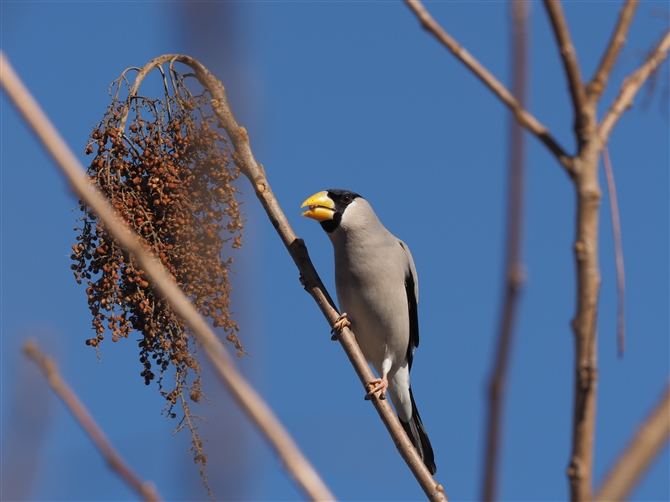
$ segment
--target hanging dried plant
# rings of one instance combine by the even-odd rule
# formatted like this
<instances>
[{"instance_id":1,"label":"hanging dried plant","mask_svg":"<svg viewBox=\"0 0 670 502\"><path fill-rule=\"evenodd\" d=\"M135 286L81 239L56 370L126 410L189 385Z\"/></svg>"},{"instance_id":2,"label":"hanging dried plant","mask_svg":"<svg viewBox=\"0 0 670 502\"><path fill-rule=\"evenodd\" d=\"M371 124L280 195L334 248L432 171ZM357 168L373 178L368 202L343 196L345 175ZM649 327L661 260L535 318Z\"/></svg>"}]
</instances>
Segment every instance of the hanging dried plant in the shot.
<instances>
[{"instance_id":1,"label":"hanging dried plant","mask_svg":"<svg viewBox=\"0 0 670 502\"><path fill-rule=\"evenodd\" d=\"M198 310L224 332L227 341L233 343L242 357L244 350L237 335L238 326L231 317L229 276L232 258L222 259L224 243L238 249L241 245L242 216L233 183L239 175L226 138L214 127L208 92L193 95L185 85L185 77L170 66L167 78L162 67L157 67L163 76L164 98L154 99L138 96L136 90L145 75L141 70L132 89L127 81L126 72L109 87L112 102L102 120L93 130L85 151L95 156L88 169L91 183L99 188L122 217L144 240L169 273L184 290ZM85 342L97 350L108 332L115 343L135 331L142 335L139 340L141 375L147 385L157 377L159 389L167 401L165 412L174 419L173 407L180 401L184 413L178 429L188 426L192 434L194 460L200 464L203 477L206 458L196 431L198 427L185 398L197 403L203 398L196 344L187 326L155 291L133 257L126 254L88 207L81 200L79 207L83 214L71 257L76 281L86 283L94 336ZM165 385L163 374L171 366L174 370L174 386Z\"/></svg>"}]
</instances>

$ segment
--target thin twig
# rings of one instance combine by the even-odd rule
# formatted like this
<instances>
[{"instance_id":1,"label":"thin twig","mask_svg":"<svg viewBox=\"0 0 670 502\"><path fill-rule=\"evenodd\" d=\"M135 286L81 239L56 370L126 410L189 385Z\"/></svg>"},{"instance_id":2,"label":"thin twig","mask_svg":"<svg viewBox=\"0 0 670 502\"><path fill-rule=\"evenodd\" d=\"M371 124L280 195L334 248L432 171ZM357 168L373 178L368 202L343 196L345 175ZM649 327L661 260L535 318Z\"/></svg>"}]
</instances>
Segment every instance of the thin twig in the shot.
<instances>
[{"instance_id":1,"label":"thin twig","mask_svg":"<svg viewBox=\"0 0 670 502\"><path fill-rule=\"evenodd\" d=\"M621 49L625 43L627 34L635 13L639 0L627 0L620 13L619 17L608 46L594 75L591 81L587 84L586 89L588 99L592 101L598 101L606 86L610 75Z\"/></svg>"},{"instance_id":2,"label":"thin twig","mask_svg":"<svg viewBox=\"0 0 670 502\"><path fill-rule=\"evenodd\" d=\"M639 427L624 450L606 475L597 492L594 500L605 501L623 501L640 480L642 475L665 444L670 436L670 384L668 384L663 395L653 410Z\"/></svg>"},{"instance_id":3,"label":"thin twig","mask_svg":"<svg viewBox=\"0 0 670 502\"><path fill-rule=\"evenodd\" d=\"M588 118L585 114L586 95L582 80L576 53L571 38L560 0L543 0L552 25L568 82L570 96L572 100L575 119L574 128L580 147L584 140L584 130L589 122Z\"/></svg>"},{"instance_id":4,"label":"thin twig","mask_svg":"<svg viewBox=\"0 0 670 502\"><path fill-rule=\"evenodd\" d=\"M464 48L459 44L437 23L419 0L403 0L419 20L423 28L430 33L447 48L487 86L512 112L519 123L537 137L556 157L569 174L572 175L572 159L557 142L546 127L542 124L531 114L522 107L512 93Z\"/></svg>"},{"instance_id":5,"label":"thin twig","mask_svg":"<svg viewBox=\"0 0 670 502\"><path fill-rule=\"evenodd\" d=\"M670 46L670 30L668 30L640 68L624 80L620 91L602 121L598 129L601 140L605 143L613 127L620 117L632 104L634 98L639 90L649 77L666 57Z\"/></svg>"},{"instance_id":6,"label":"thin twig","mask_svg":"<svg viewBox=\"0 0 670 502\"><path fill-rule=\"evenodd\" d=\"M487 502L495 500L498 486L498 472L499 452L503 427L503 407L507 384L507 373L517 316L519 295L524 281L524 269L522 260L523 206L525 178L525 164L524 131L519 123L512 116L510 121L511 139L509 167L507 241L504 298L502 304L495 360L489 383L489 395L482 499ZM513 0L511 4L512 30L512 64L513 92L521 106L526 106L528 18L530 3L526 0Z\"/></svg>"},{"instance_id":7,"label":"thin twig","mask_svg":"<svg viewBox=\"0 0 670 502\"><path fill-rule=\"evenodd\" d=\"M246 414L261 432L275 450L290 473L307 496L313 500L335 500L332 494L269 407L255 390L242 376L216 336L179 287L169 276L158 260L151 255L146 244L124 223L101 193L90 184L82 166L16 74L2 51L0 51L0 83L25 119L70 182L77 193L105 224L106 229L137 259L142 269L146 272L159 293L168 300L172 308L187 322L213 364L216 373Z\"/></svg>"},{"instance_id":8,"label":"thin twig","mask_svg":"<svg viewBox=\"0 0 670 502\"><path fill-rule=\"evenodd\" d=\"M37 365L45 376L49 384L91 439L112 469L137 493L146 501L155 502L163 500L153 484L142 480L132 469L114 447L83 403L60 374L55 363L52 358L43 354L40 350L35 341L29 340L23 344L24 351Z\"/></svg>"},{"instance_id":9,"label":"thin twig","mask_svg":"<svg viewBox=\"0 0 670 502\"><path fill-rule=\"evenodd\" d=\"M618 351L619 357L623 357L625 345L625 274L623 253L621 235L621 229L616 188L613 171L607 147L604 146L602 153L607 183L609 196L613 230L615 253L617 277L617 291L618 295L617 308L617 315Z\"/></svg>"}]
</instances>

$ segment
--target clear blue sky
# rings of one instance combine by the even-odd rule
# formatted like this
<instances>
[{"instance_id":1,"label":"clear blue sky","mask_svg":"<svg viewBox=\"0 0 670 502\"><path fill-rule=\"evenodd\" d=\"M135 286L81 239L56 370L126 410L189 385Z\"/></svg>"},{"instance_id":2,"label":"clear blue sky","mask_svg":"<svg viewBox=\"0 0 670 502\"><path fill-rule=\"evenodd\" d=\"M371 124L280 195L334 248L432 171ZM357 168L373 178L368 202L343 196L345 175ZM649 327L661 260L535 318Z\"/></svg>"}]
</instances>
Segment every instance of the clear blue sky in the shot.
<instances>
[{"instance_id":1,"label":"clear blue sky","mask_svg":"<svg viewBox=\"0 0 670 502\"><path fill-rule=\"evenodd\" d=\"M423 30L402 2L260 2L232 3L116 2L2 2L2 48L82 162L86 138L108 106L107 87L124 69L165 53L186 53L200 60L224 81L239 121L248 129L255 153L298 236L304 238L325 284L334 294L331 245L318 224L300 216L300 202L323 188L348 188L366 196L388 228L410 246L419 272L421 345L415 355L412 378L415 397L435 450L437 477L451 500L473 500L480 494L486 386L501 295L509 114L496 98ZM101 364L84 341L91 333L85 290L76 284L69 269L76 199L2 94L0 161L2 185L1 411L3 487L11 483L28 500L131 500L136 497L106 466L89 441L20 353L20 343L31 335L57 357L62 371L131 465L169 500L204 499L195 465L186 457L187 435L171 436L176 423L159 415L164 402L154 387L144 387L135 342L104 340ZM243 249L236 252L236 312L245 346L254 356L236 360L273 408L338 497L344 500L414 500L423 496L391 442L339 346L331 342L327 325L297 279L299 274L245 183L247 222ZM669 211L668 68L665 64L656 91L644 109L644 90L611 135L610 152L617 180L627 275L627 348L624 360L616 358L616 282L608 197L603 200L600 256L603 278L599 319L599 383L595 469L597 482L663 390L669 370L668 277ZM574 194L571 183L551 155L529 136L525 255L528 274L513 358L502 455L501 500L566 500L572 405L573 339L569 324L575 307L573 255ZM302 498L257 433L246 424L212 379L204 384L212 403L196 410L211 421L202 431L209 441L211 485L219 499L290 500ZM434 17L503 82L509 82L508 2L428 2ZM567 86L542 4L532 3L530 108L569 152L574 151ZM621 2L569 2L564 5L584 76L590 78L609 37ZM642 1L600 113L615 96L622 78L636 68L668 24L668 3ZM633 495L633 500L669 500L669 467L667 446Z\"/></svg>"}]
</instances>

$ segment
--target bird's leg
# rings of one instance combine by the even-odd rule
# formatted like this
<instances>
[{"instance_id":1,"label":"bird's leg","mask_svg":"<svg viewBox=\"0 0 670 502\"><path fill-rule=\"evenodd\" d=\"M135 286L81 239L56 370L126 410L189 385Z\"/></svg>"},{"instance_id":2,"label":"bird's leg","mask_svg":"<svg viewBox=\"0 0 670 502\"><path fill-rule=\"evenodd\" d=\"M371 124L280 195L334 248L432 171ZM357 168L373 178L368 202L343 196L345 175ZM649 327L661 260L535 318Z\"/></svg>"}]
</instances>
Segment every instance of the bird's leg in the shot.
<instances>
[{"instance_id":1,"label":"bird's leg","mask_svg":"<svg viewBox=\"0 0 670 502\"><path fill-rule=\"evenodd\" d=\"M337 340L338 336L344 328L350 326L350 322L347 318L347 313L343 312L338 318L336 322L335 322L331 331L332 336L331 339L333 341Z\"/></svg>"},{"instance_id":2,"label":"bird's leg","mask_svg":"<svg viewBox=\"0 0 670 502\"><path fill-rule=\"evenodd\" d=\"M388 372L384 372L381 378L377 378L369 382L366 386L368 392L365 397L365 400L370 400L376 392L381 391L379 398L383 400L386 399L386 391L388 387L388 380L387 378Z\"/></svg>"}]
</instances>

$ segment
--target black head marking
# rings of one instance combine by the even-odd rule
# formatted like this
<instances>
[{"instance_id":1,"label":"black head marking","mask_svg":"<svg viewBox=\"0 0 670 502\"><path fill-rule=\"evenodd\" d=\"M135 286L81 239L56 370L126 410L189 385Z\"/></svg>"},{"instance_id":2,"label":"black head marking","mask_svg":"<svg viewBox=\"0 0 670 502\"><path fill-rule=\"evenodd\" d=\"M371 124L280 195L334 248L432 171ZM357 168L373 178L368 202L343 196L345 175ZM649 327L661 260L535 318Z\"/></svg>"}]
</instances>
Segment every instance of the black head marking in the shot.
<instances>
[{"instance_id":1,"label":"black head marking","mask_svg":"<svg viewBox=\"0 0 670 502\"><path fill-rule=\"evenodd\" d=\"M328 196L334 201L336 209L338 213L342 214L348 205L352 203L356 198L363 198L358 194L351 191L339 189L329 189L327 192Z\"/></svg>"},{"instance_id":2,"label":"black head marking","mask_svg":"<svg viewBox=\"0 0 670 502\"><path fill-rule=\"evenodd\" d=\"M342 219L342 216L348 205L349 205L357 198L363 198L358 194L349 190L337 189L327 189L328 196L334 201L336 211L331 220L326 220L321 222L321 225L324 230L329 233L333 232L339 225Z\"/></svg>"},{"instance_id":3,"label":"black head marking","mask_svg":"<svg viewBox=\"0 0 670 502\"><path fill-rule=\"evenodd\" d=\"M332 219L328 220L321 221L320 224L324 230L328 233L332 233L339 225L342 217L340 213L335 213Z\"/></svg>"}]
</instances>

